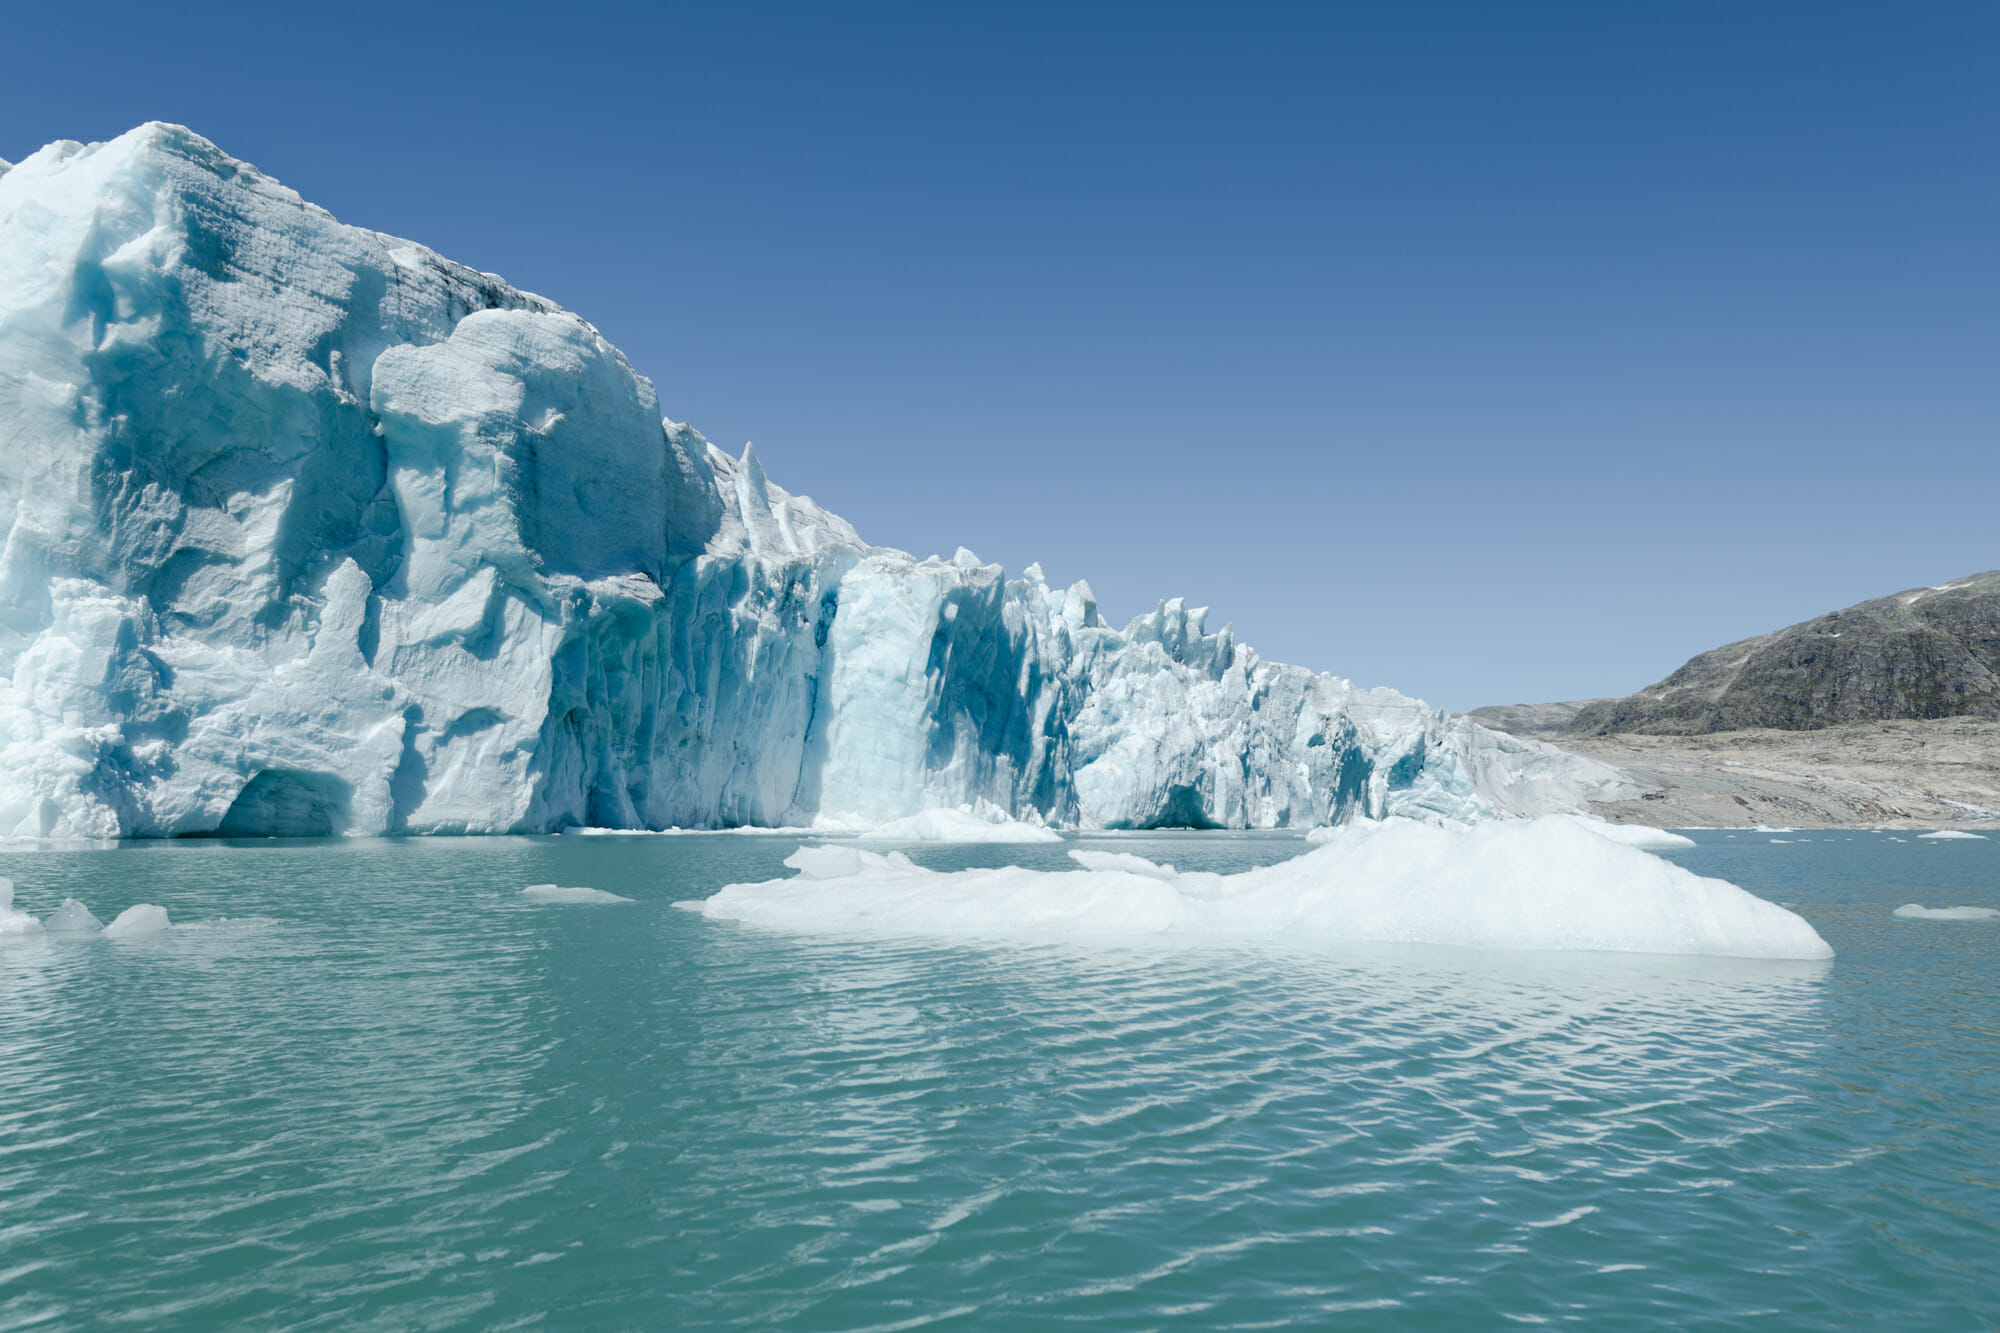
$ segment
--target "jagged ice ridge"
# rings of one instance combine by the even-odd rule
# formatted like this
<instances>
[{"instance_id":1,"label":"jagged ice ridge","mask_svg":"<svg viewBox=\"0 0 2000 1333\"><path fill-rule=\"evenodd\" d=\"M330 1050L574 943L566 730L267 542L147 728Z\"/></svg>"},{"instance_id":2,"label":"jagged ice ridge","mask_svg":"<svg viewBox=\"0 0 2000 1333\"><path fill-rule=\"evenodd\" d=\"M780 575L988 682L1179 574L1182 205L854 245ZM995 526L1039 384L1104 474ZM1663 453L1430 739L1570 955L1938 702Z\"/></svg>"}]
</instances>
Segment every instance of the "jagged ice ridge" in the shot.
<instances>
[{"instance_id":1,"label":"jagged ice ridge","mask_svg":"<svg viewBox=\"0 0 2000 1333\"><path fill-rule=\"evenodd\" d=\"M407 241L348 226L184 128L151 123L105 144L53 143L0 175L0 837L91 837L250 833L478 832L884 822L932 810L987 809L1059 827L1319 826L1354 817L1531 815L1620 794L1617 770L1437 712L1410 698L1264 660L1176 599L1116 630L1102 622L1087 584L1052 589L1033 565L1015 580L963 550L946 561L868 545L843 520L769 483L751 449L734 459L660 413L653 386L585 321Z\"/></svg>"}]
</instances>

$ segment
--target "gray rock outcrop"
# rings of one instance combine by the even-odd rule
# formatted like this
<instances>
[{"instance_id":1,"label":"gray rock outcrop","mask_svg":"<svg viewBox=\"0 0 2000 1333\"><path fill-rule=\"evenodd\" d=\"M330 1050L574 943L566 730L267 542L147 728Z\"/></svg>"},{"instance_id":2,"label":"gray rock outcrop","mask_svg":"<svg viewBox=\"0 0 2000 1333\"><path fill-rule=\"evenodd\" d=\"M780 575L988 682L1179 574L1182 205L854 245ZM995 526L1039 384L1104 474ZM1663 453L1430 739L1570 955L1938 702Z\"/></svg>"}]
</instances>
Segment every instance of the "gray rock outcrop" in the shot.
<instances>
[{"instance_id":1,"label":"gray rock outcrop","mask_svg":"<svg viewBox=\"0 0 2000 1333\"><path fill-rule=\"evenodd\" d=\"M1860 722L1968 717L2000 718L2000 570L1975 575L1935 587L1911 589L1699 654L1661 682L1624 698L1594 701L1577 709L1564 731L1575 736L1621 734L1692 735L1753 729L1809 730Z\"/></svg>"}]
</instances>

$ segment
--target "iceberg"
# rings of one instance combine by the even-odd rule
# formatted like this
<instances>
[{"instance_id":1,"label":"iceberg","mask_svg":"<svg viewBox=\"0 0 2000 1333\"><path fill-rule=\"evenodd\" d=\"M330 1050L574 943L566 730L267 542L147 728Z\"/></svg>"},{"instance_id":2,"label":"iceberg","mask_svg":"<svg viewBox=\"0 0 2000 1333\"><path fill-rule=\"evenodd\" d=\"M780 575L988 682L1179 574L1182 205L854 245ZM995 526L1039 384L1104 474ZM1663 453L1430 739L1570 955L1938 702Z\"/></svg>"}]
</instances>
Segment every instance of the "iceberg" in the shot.
<instances>
[{"instance_id":1,"label":"iceberg","mask_svg":"<svg viewBox=\"0 0 2000 1333\"><path fill-rule=\"evenodd\" d=\"M0 174L0 838L548 832L569 828L871 827L984 804L1035 828L1311 827L1393 816L1514 819L1637 794L1616 768L1476 726L1397 693L1266 660L1176 598L1115 629L1084 582L1054 588L1034 565L1015 577L965 551L926 559L864 542L847 522L769 482L752 447L733 457L661 413L654 388L589 324L548 301L404 240L349 226L185 128L150 123L104 144L53 143Z\"/></svg>"},{"instance_id":2,"label":"iceberg","mask_svg":"<svg viewBox=\"0 0 2000 1333\"><path fill-rule=\"evenodd\" d=\"M11 879L0 875L0 936L13 935L37 935L43 933L43 923L32 915L14 907L13 900L15 889Z\"/></svg>"},{"instance_id":3,"label":"iceberg","mask_svg":"<svg viewBox=\"0 0 2000 1333\"><path fill-rule=\"evenodd\" d=\"M636 900L589 887L542 884L527 887L520 891L520 896L533 903L546 904L567 904L571 905L629 903Z\"/></svg>"},{"instance_id":4,"label":"iceberg","mask_svg":"<svg viewBox=\"0 0 2000 1333\"><path fill-rule=\"evenodd\" d=\"M119 913L110 924L103 928L103 937L111 939L125 939L149 937L168 930L171 924L167 910L157 905L147 904L136 904Z\"/></svg>"},{"instance_id":5,"label":"iceberg","mask_svg":"<svg viewBox=\"0 0 2000 1333\"><path fill-rule=\"evenodd\" d=\"M64 898L57 910L43 922L45 931L50 934L96 934L103 930L104 924L80 901L74 898Z\"/></svg>"},{"instance_id":6,"label":"iceberg","mask_svg":"<svg viewBox=\"0 0 2000 1333\"><path fill-rule=\"evenodd\" d=\"M1894 909L1892 916L1908 919L1951 920L1983 920L2000 918L2000 909L1964 905L1945 908L1927 908L1915 902Z\"/></svg>"},{"instance_id":7,"label":"iceberg","mask_svg":"<svg viewBox=\"0 0 2000 1333\"><path fill-rule=\"evenodd\" d=\"M790 879L727 886L707 899L676 904L707 918L802 934L1004 938L1259 937L1305 942L1417 944L1516 950L1702 955L1770 959L1825 959L1833 951L1802 916L1718 879L1699 876L1663 859L1558 818L1440 826L1407 819L1349 823L1293 860L1232 875L1179 872L1128 853L1072 851L1078 870L1046 871L1014 866L941 872L919 867L903 855L835 845L803 848L785 862L799 873Z\"/></svg>"}]
</instances>

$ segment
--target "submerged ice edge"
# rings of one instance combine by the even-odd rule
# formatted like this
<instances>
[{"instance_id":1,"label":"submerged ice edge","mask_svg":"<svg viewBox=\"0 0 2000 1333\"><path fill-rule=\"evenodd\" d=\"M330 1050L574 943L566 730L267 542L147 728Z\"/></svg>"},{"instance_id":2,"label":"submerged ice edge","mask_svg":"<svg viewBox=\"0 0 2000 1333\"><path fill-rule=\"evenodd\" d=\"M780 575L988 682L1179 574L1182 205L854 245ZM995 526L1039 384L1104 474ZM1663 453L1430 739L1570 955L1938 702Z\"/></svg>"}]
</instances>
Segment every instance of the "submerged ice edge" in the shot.
<instances>
[{"instance_id":1,"label":"submerged ice edge","mask_svg":"<svg viewBox=\"0 0 2000 1333\"><path fill-rule=\"evenodd\" d=\"M1182 871L1126 853L1073 850L1074 870L1046 871L1013 866L944 872L925 869L903 855L840 845L803 846L786 860L794 878L729 885L707 899L677 904L707 918L805 934L1128 939L1135 936L1265 937L1543 951L1586 951L1808 960L1831 958L1834 951L1802 916L1720 879L1707 878L1571 821L1555 819L1442 827L1405 820L1343 825L1298 858L1230 875Z\"/></svg>"},{"instance_id":2,"label":"submerged ice edge","mask_svg":"<svg viewBox=\"0 0 2000 1333\"><path fill-rule=\"evenodd\" d=\"M563 886L551 883L527 886L517 895L531 903L557 905L621 904L634 902L634 899L589 887L577 886Z\"/></svg>"}]
</instances>

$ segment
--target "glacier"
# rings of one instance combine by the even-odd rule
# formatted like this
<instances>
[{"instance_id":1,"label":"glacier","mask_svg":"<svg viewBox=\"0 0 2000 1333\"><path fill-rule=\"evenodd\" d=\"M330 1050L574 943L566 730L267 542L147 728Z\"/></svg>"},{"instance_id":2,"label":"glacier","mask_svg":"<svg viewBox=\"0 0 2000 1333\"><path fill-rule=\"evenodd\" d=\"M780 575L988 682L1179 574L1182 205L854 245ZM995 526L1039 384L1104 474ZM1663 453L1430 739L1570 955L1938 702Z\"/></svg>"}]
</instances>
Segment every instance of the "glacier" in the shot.
<instances>
[{"instance_id":1,"label":"glacier","mask_svg":"<svg viewBox=\"0 0 2000 1333\"><path fill-rule=\"evenodd\" d=\"M983 811L1040 828L1313 827L1396 816L1458 821L1538 815L1637 794L1615 768L1482 728L1397 693L1266 660L1177 599L1114 629L1085 583L1054 588L1035 565L1013 578L967 551L924 559L864 542L846 521L769 482L752 447L733 457L662 414L653 385L588 323L550 302L407 241L347 225L184 127L150 123L104 144L52 143L0 174L0 837L45 838L535 832L574 828L873 827L935 811Z\"/></svg>"}]
</instances>

